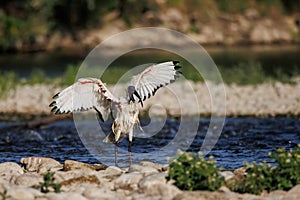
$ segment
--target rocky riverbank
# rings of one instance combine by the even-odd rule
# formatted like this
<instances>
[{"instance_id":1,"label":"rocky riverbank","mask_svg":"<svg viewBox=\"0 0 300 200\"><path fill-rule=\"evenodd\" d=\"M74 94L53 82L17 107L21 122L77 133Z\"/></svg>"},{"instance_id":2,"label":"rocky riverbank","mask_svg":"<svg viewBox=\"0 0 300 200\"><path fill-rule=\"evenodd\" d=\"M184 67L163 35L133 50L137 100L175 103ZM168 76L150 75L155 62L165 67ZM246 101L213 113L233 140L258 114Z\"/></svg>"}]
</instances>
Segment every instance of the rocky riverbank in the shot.
<instances>
[{"instance_id":1,"label":"rocky riverbank","mask_svg":"<svg viewBox=\"0 0 300 200\"><path fill-rule=\"evenodd\" d=\"M268 193L264 192L260 196L249 194L241 194L232 192L224 186L215 192L203 191L182 191L167 181L166 177L168 173L168 166L164 166L146 161L133 165L129 168L120 168L113 166L104 166L100 164L91 165L71 160L67 160L62 164L55 160L50 158L36 157L29 157L20 159L21 165L13 162L0 163L0 198L8 200L10 199L23 200L57 200L70 199L74 200L97 199L145 199L172 199L176 200L183 199L197 200L201 199L210 200L226 199L230 200L235 199L246 200L270 200L272 199L295 200L300 198L300 184L288 191L281 191L279 190ZM220 176L224 176L226 180L243 176L244 172L243 169L238 169L233 172L229 171L220 172ZM44 179L47 172L49 180Z\"/></svg>"},{"instance_id":2,"label":"rocky riverbank","mask_svg":"<svg viewBox=\"0 0 300 200\"><path fill-rule=\"evenodd\" d=\"M189 115L194 116L198 115L207 116L211 114L211 96L215 97L214 101L215 103L214 107L216 115L224 115L221 108L226 105L226 116L277 116L281 115L292 116L300 116L300 83L293 84L273 83L268 83L257 85L225 85L226 98L222 97L223 89L222 85L216 85L211 83L207 83L212 89L212 96L208 91L207 86L203 83L196 83L189 81L178 81L165 88L160 89L155 96L146 101L144 106L143 111L149 111L152 116L159 116L167 114L171 116ZM49 103L51 102L52 96L63 89L52 85L21 85L10 91L0 101L0 112L6 114L37 115L50 115ZM110 90L117 94L120 92L124 93L125 89L125 85L118 85L114 86L109 86Z\"/></svg>"}]
</instances>

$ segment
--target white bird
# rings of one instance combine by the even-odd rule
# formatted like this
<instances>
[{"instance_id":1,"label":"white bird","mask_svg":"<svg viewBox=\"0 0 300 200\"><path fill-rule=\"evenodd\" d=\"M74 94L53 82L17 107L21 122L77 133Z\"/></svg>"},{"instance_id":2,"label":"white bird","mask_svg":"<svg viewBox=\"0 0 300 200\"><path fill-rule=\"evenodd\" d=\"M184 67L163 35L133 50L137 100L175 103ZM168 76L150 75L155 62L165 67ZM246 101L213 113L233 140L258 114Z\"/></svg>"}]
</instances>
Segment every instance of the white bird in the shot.
<instances>
[{"instance_id":1,"label":"white bird","mask_svg":"<svg viewBox=\"0 0 300 200\"><path fill-rule=\"evenodd\" d=\"M132 77L131 81L127 89L127 96L119 98L115 96L108 90L106 86L101 80L94 78L82 78L53 97L53 101L49 106L53 108L50 110L56 114L61 114L79 111L84 111L92 109L96 110L99 115L99 117L102 121L106 121L111 114L113 121L110 134L103 140L104 144L110 142L115 143L115 164L117 167L117 154L118 142L129 133L129 145L128 149L130 161L130 167L132 163L131 150L133 135L133 130L135 125L140 125L138 115L139 114L138 103L141 103L142 107L144 101L154 95L158 89L175 81L181 72L177 70L181 68L178 61L169 61L164 63L155 64L147 68L141 73Z\"/></svg>"}]
</instances>

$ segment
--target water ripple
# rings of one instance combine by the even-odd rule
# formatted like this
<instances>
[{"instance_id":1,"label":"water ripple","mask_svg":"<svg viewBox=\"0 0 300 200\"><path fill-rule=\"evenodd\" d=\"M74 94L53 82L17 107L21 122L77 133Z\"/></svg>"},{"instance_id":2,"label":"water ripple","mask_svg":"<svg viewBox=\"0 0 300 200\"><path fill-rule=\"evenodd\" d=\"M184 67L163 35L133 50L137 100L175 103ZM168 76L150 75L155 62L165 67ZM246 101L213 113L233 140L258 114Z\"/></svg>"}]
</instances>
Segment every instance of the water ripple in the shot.
<instances>
[{"instance_id":1,"label":"water ripple","mask_svg":"<svg viewBox=\"0 0 300 200\"><path fill-rule=\"evenodd\" d=\"M217 165L227 169L234 169L242 166L244 161L250 162L255 161L259 162L265 160L271 163L273 162L268 157L268 152L281 147L290 148L295 147L300 141L300 121L296 118L227 118L221 135L217 143L208 156L212 155L217 161ZM6 130L1 128L6 127L5 123L1 123L0 132L0 162L11 161L19 162L20 158L30 156L40 156L51 157L61 162L67 159L72 159L84 162L95 163L99 161L93 157L83 145L72 121L67 121L50 124L46 127L39 129ZM144 137L135 138L132 151L136 153L144 153L156 151L168 144L174 142L180 122L179 120L172 119L168 119L164 125L161 131L156 134L147 136L147 132L142 133ZM204 139L210 120L205 118L199 120L198 133L187 151L195 152L199 151ZM123 160L126 164L128 160L127 149L128 142L125 138L119 145L121 151L119 161ZM168 155L164 152L158 157L141 157L140 159L148 160L160 163L166 163ZM186 138L194 134L189 131L189 127L185 127L186 133L185 138L180 138L183 145ZM104 157L100 160L107 164L114 164L107 158ZM109 130L110 123L100 125ZM99 141L95 141L95 145L99 145ZM180 148L180 145L175 147Z\"/></svg>"}]
</instances>

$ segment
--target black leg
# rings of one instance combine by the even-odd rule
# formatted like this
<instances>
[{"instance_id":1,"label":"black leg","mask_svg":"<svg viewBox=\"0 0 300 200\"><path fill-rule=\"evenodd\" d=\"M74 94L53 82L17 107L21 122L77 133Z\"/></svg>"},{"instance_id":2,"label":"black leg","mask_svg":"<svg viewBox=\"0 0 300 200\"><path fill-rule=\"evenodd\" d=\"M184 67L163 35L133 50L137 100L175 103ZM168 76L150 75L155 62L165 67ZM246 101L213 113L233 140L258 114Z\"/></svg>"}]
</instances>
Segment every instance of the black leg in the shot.
<instances>
[{"instance_id":1,"label":"black leg","mask_svg":"<svg viewBox=\"0 0 300 200\"><path fill-rule=\"evenodd\" d=\"M129 141L128 151L129 155L130 165L131 168L132 162L132 157L131 153L132 141Z\"/></svg>"},{"instance_id":2,"label":"black leg","mask_svg":"<svg viewBox=\"0 0 300 200\"><path fill-rule=\"evenodd\" d=\"M118 166L118 144L119 143L115 142L115 166Z\"/></svg>"}]
</instances>

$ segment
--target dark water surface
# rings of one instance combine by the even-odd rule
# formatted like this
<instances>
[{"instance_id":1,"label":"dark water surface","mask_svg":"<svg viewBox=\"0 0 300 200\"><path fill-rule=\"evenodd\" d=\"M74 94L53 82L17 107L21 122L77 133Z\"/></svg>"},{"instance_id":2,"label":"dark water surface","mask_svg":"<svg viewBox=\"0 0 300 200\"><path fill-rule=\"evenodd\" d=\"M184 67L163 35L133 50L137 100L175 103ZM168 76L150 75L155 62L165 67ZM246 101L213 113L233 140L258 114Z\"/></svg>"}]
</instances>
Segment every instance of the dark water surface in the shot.
<instances>
[{"instance_id":1,"label":"dark water surface","mask_svg":"<svg viewBox=\"0 0 300 200\"><path fill-rule=\"evenodd\" d=\"M269 72L274 72L279 71L284 74L299 72L300 66L300 45L274 45L272 46L249 46L227 47L206 47L205 49L219 68L229 69L234 66L240 63L247 63L248 65L252 63L260 63L264 71ZM81 64L89 52L83 53L73 53L61 51L57 51L53 52L43 52L31 54L0 54L0 71L13 71L20 77L27 77L36 69L43 70L48 77L57 77L62 75L65 71L68 65L73 64ZM177 60L181 58L174 54L163 51L146 49L146 50L135 51L121 56L110 65L127 69L135 66L147 63L155 63L173 59Z\"/></svg>"},{"instance_id":2,"label":"dark water surface","mask_svg":"<svg viewBox=\"0 0 300 200\"><path fill-rule=\"evenodd\" d=\"M226 169L234 169L242 166L244 161L250 162L255 161L260 162L264 160L268 162L273 162L267 157L269 152L281 147L290 148L295 147L300 141L300 120L296 118L227 118L221 135L217 143L212 150L207 156L213 155L216 160L218 165ZM11 124L0 123L0 162L13 161L18 163L21 157L38 156L50 157L62 162L67 159L73 159L79 161L90 163L102 163L110 165L114 164L114 144L103 144L101 140L92 139L89 145L93 145L101 148L96 158L87 150L77 132L73 121L65 121L63 122L57 122L40 129L4 129ZM156 154L160 149L173 142L181 122L175 119L167 119L158 133L149 138L141 137L135 137L133 148L133 162L137 163L142 160L148 160L159 163L166 164L167 162L166 158L173 155L167 152ZM196 120L199 124L197 134L187 151L198 152L202 144L211 119L205 118ZM128 146L127 137L119 144L119 161L122 167L128 165L127 144ZM186 138L191 137L192 133L186 127ZM104 129L108 129L109 124L103 124ZM93 138L90 131L85 136ZM152 123L160 125L160 122L153 120ZM105 153L105 149L109 149L109 153ZM85 124L89 127L89 121ZM145 130L144 136L148 134Z\"/></svg>"}]
</instances>

